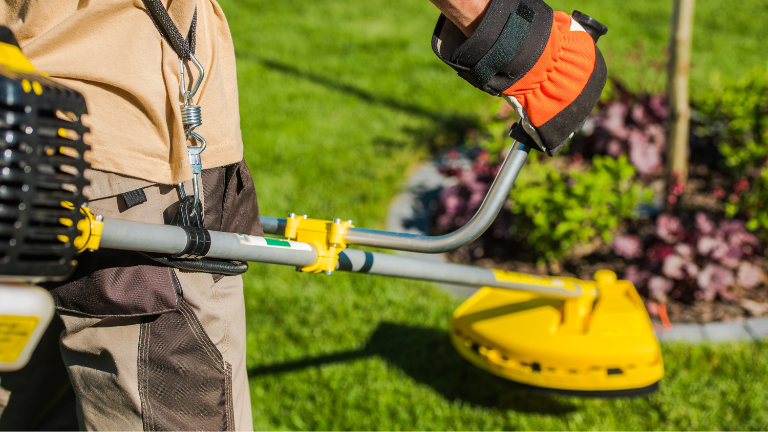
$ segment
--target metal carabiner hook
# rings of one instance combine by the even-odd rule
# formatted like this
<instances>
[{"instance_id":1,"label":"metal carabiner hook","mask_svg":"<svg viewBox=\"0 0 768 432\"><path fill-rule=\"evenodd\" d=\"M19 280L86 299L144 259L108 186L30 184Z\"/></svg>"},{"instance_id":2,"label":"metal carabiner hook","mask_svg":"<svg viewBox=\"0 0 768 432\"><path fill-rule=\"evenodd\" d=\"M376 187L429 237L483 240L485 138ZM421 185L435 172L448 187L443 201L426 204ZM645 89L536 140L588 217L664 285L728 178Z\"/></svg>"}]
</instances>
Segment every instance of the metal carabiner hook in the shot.
<instances>
[{"instance_id":1,"label":"metal carabiner hook","mask_svg":"<svg viewBox=\"0 0 768 432\"><path fill-rule=\"evenodd\" d=\"M186 87L186 83L184 69L184 59L179 59L180 63L180 89L182 94L185 98L185 104L191 103L191 98L195 96L200 86L205 75L204 70L201 64L194 55L190 53L190 59L195 65L199 73L199 77L190 91L187 91Z\"/></svg>"},{"instance_id":2,"label":"metal carabiner hook","mask_svg":"<svg viewBox=\"0 0 768 432\"><path fill-rule=\"evenodd\" d=\"M207 144L204 138L193 130L202 124L201 107L192 104L192 99L197 92L204 77L204 69L198 60L190 52L190 59L195 65L199 72L199 76L196 82L190 91L186 91L186 83L184 71L184 60L180 58L180 90L185 102L181 107L182 123L185 129L185 134L187 138L193 138L202 144L198 146L188 146L187 148L193 175L194 202L193 209L196 211L200 199L199 186L199 176L202 170L202 166L200 154L205 150Z\"/></svg>"}]
</instances>

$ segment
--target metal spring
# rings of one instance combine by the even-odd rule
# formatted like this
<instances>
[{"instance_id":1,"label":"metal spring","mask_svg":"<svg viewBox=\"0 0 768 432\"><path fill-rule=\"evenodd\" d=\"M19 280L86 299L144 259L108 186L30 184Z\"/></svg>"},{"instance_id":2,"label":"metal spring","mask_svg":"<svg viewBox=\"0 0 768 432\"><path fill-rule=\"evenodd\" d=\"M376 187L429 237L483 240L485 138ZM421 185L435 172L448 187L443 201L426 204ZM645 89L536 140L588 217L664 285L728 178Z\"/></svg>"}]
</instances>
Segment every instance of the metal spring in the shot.
<instances>
[{"instance_id":1,"label":"metal spring","mask_svg":"<svg viewBox=\"0 0 768 432\"><path fill-rule=\"evenodd\" d=\"M186 134L188 138L194 129L202 124L201 107L196 105L189 105L185 104L181 106L181 111L182 123L186 130Z\"/></svg>"}]
</instances>

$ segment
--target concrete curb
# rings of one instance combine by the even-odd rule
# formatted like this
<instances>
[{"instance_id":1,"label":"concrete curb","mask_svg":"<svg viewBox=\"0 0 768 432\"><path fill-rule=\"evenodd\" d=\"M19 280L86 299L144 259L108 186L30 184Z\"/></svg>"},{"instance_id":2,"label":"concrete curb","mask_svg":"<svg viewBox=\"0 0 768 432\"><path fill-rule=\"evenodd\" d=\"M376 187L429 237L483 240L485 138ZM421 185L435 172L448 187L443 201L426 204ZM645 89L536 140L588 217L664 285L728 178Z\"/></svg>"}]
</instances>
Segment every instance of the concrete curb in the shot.
<instances>
[{"instance_id":1,"label":"concrete curb","mask_svg":"<svg viewBox=\"0 0 768 432\"><path fill-rule=\"evenodd\" d=\"M419 234L429 234L429 219L436 206L439 192L447 180L438 170L437 165L432 162L422 165L413 172L401 194L394 199L387 218L387 230L392 231ZM715 342L750 340L758 341L768 338L768 316L737 321L700 324L673 324L670 329L656 331L658 339L663 342L682 341L695 343L708 341ZM459 298L466 299L475 292L477 288L458 285L440 284L444 289ZM431 255L406 252L398 252L405 256L417 256L422 259L444 261L447 259L441 254Z\"/></svg>"}]
</instances>

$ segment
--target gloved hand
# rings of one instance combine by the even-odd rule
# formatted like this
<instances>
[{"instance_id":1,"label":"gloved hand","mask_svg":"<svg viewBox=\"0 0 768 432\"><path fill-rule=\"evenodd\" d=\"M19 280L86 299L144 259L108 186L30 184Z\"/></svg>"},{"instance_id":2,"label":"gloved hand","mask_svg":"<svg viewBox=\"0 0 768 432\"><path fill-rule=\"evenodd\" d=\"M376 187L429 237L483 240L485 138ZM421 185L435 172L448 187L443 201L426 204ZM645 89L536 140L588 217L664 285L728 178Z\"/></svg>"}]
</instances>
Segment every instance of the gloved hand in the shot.
<instances>
[{"instance_id":1,"label":"gloved hand","mask_svg":"<svg viewBox=\"0 0 768 432\"><path fill-rule=\"evenodd\" d=\"M533 145L553 157L583 125L589 113L598 102L607 78L606 64L596 44L598 37L607 31L606 27L587 16L577 12L570 16L563 12L555 12L542 0L492 0L477 30L468 38L443 14L438 21L432 40L433 49L439 58L454 69L463 78L476 87L495 96L502 96L512 105L524 129L533 141Z\"/></svg>"}]
</instances>

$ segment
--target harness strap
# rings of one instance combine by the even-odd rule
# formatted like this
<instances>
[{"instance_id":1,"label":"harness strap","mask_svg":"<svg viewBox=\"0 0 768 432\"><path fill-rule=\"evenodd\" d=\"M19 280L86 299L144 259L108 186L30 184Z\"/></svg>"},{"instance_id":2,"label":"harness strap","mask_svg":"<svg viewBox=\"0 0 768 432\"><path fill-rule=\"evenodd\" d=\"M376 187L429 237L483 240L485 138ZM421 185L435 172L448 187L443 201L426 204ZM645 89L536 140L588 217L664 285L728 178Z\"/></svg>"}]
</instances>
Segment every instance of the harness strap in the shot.
<instances>
[{"instance_id":1,"label":"harness strap","mask_svg":"<svg viewBox=\"0 0 768 432\"><path fill-rule=\"evenodd\" d=\"M489 48L485 46L485 53L465 74L480 86L485 86L502 68L513 60L520 50L530 31L531 25L536 12L523 2L518 2L514 12L510 12L498 37ZM455 63L464 63L463 58L472 49L477 49L477 42L474 47L469 43L463 45L456 50L451 60ZM512 75L509 79L516 79Z\"/></svg>"},{"instance_id":2,"label":"harness strap","mask_svg":"<svg viewBox=\"0 0 768 432\"><path fill-rule=\"evenodd\" d=\"M186 39L182 35L170 17L167 11L160 0L142 0L149 13L155 26L161 35L173 48L179 57L184 60L189 60L195 52L196 37L195 39L196 28L197 12L196 9Z\"/></svg>"},{"instance_id":3,"label":"harness strap","mask_svg":"<svg viewBox=\"0 0 768 432\"><path fill-rule=\"evenodd\" d=\"M181 253L170 257L157 254L142 253L143 255L168 266L187 271L200 272L227 275L239 275L248 270L248 264L243 262L210 260L202 259L207 253L210 247L210 234L205 228L201 204L197 197L197 177L201 169L199 154L205 147L205 141L191 130L199 125L200 108L189 103L191 98L197 90L203 75L202 67L195 57L197 9L195 12L186 38L183 37L160 0L142 0L155 26L161 35L174 50L182 61L191 61L196 64L200 72L199 80L191 92L187 92L184 87L183 64L181 68L180 83L182 87L182 93L185 97L185 102L182 106L182 116L187 132L203 142L202 146L191 146L187 149L197 149L196 153L189 152L191 161L193 155L197 155L197 172L193 170L195 182L195 196L188 196L182 199L172 224L182 227L187 234L188 240L187 245ZM193 116L190 122L186 122L184 115ZM133 197L129 196L126 203Z\"/></svg>"}]
</instances>

